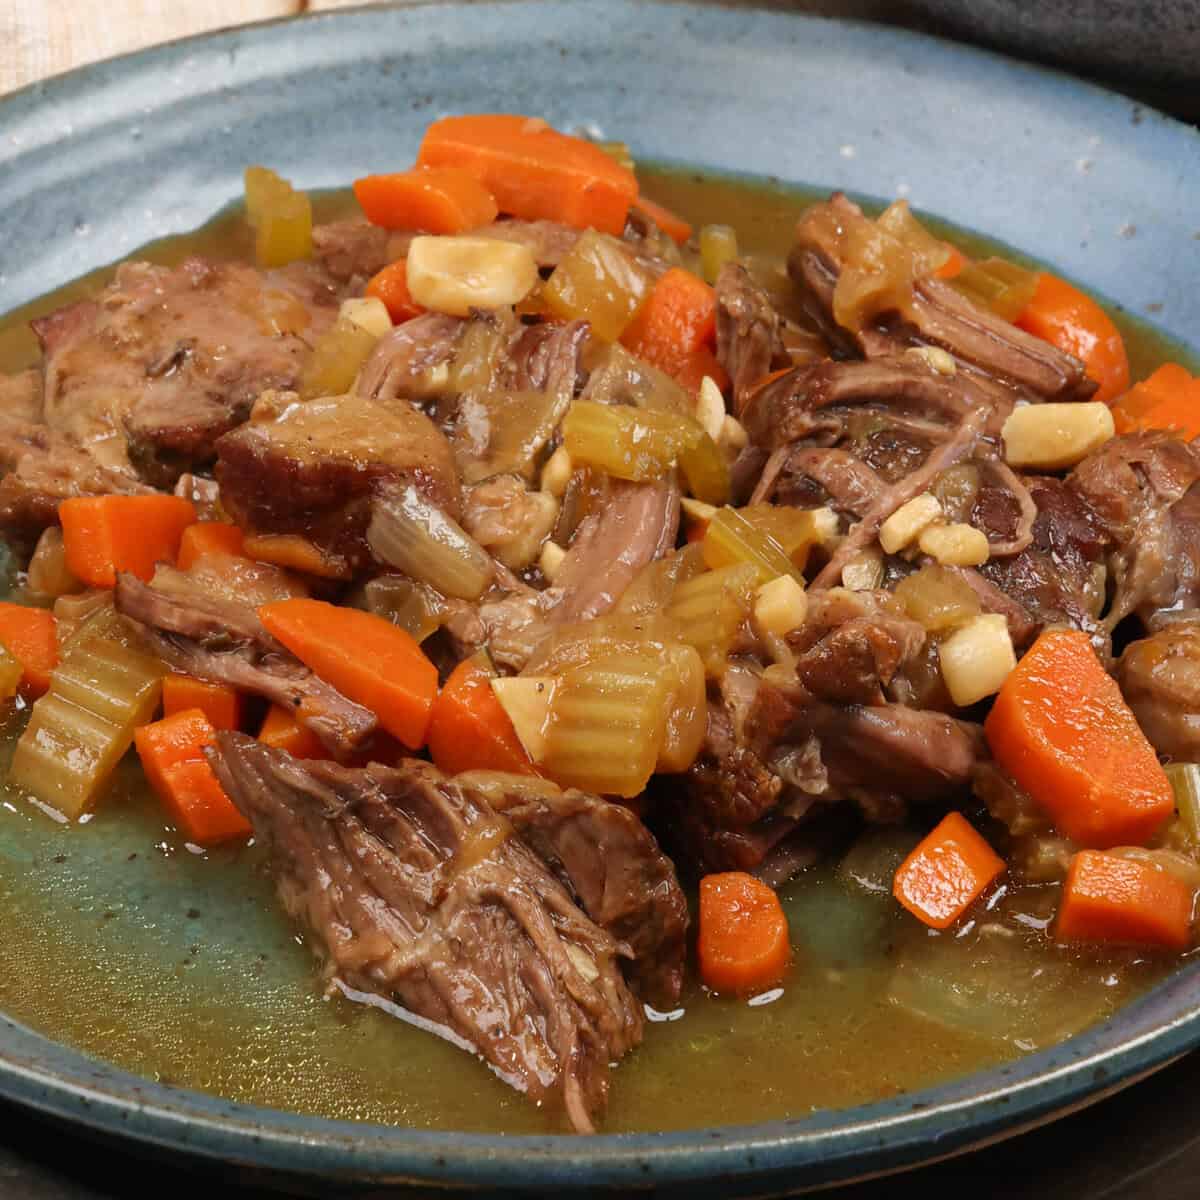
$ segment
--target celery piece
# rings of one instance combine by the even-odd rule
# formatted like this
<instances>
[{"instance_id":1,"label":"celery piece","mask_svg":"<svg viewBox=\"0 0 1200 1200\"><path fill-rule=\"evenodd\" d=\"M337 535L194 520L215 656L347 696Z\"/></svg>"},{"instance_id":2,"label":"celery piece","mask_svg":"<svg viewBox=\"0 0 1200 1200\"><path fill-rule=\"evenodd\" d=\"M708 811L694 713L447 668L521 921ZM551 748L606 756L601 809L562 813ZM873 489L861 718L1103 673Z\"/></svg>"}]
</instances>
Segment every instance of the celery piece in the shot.
<instances>
[{"instance_id":1,"label":"celery piece","mask_svg":"<svg viewBox=\"0 0 1200 1200\"><path fill-rule=\"evenodd\" d=\"M669 690L659 657L626 653L604 657L567 672L559 680L551 703L542 767L551 778L562 784L604 794L631 797L641 794L653 773L664 741Z\"/></svg>"},{"instance_id":2,"label":"celery piece","mask_svg":"<svg viewBox=\"0 0 1200 1200\"><path fill-rule=\"evenodd\" d=\"M694 440L679 450L678 464L689 492L695 498L712 505L722 505L729 502L731 487L728 466L719 448L709 434L701 430Z\"/></svg>"},{"instance_id":3,"label":"celery piece","mask_svg":"<svg viewBox=\"0 0 1200 1200\"><path fill-rule=\"evenodd\" d=\"M679 642L670 642L665 649L665 659L661 668L667 681L666 726L656 766L657 771L665 773L681 773L688 770L699 754L705 737L707 714L707 696L704 663L695 647Z\"/></svg>"},{"instance_id":4,"label":"celery piece","mask_svg":"<svg viewBox=\"0 0 1200 1200\"><path fill-rule=\"evenodd\" d=\"M7 701L14 697L21 682L23 672L21 663L0 643L0 700Z\"/></svg>"},{"instance_id":5,"label":"celery piece","mask_svg":"<svg viewBox=\"0 0 1200 1200\"><path fill-rule=\"evenodd\" d=\"M951 282L952 286L976 303L1006 320L1015 320L1029 304L1037 288L1038 274L998 257L991 257L982 261L968 263Z\"/></svg>"},{"instance_id":6,"label":"celery piece","mask_svg":"<svg viewBox=\"0 0 1200 1200\"><path fill-rule=\"evenodd\" d=\"M566 320L587 319L597 337L610 342L616 342L650 292L651 282L649 275L615 238L588 229L578 239L553 272L543 288L543 298L548 308L556 315Z\"/></svg>"},{"instance_id":7,"label":"celery piece","mask_svg":"<svg viewBox=\"0 0 1200 1200\"><path fill-rule=\"evenodd\" d=\"M736 232L731 226L722 224L709 224L702 227L699 234L699 245L702 277L710 284L715 284L722 267L727 263L736 259L738 255L738 244Z\"/></svg>"},{"instance_id":8,"label":"celery piece","mask_svg":"<svg viewBox=\"0 0 1200 1200\"><path fill-rule=\"evenodd\" d=\"M344 395L350 391L359 372L378 340L372 333L350 320L339 318L334 325L317 339L303 370L299 386L300 395L306 399Z\"/></svg>"},{"instance_id":9,"label":"celery piece","mask_svg":"<svg viewBox=\"0 0 1200 1200\"><path fill-rule=\"evenodd\" d=\"M749 615L755 590L759 583L759 569L751 563L740 562L732 565L703 573L677 586L665 614L674 622L679 639L696 648L704 661L707 673L715 676L722 672L739 628Z\"/></svg>"},{"instance_id":10,"label":"celery piece","mask_svg":"<svg viewBox=\"0 0 1200 1200\"><path fill-rule=\"evenodd\" d=\"M712 569L739 563L750 563L757 571L757 582L762 585L782 575L790 576L802 583L803 576L788 554L770 532L751 523L739 510L727 507L719 509L710 521L702 544L705 562Z\"/></svg>"},{"instance_id":11,"label":"celery piece","mask_svg":"<svg viewBox=\"0 0 1200 1200\"><path fill-rule=\"evenodd\" d=\"M389 491L375 498L366 535L368 543L377 558L414 579L429 585L446 596L469 600L478 599L490 584L495 569L489 554L449 516L410 485L402 491Z\"/></svg>"},{"instance_id":12,"label":"celery piece","mask_svg":"<svg viewBox=\"0 0 1200 1200\"><path fill-rule=\"evenodd\" d=\"M698 425L690 418L670 412L634 408L627 405L607 405L577 399L570 407L562 424L563 442L574 463L595 467L617 478L639 481L659 478L671 468L684 448L697 440Z\"/></svg>"},{"instance_id":13,"label":"celery piece","mask_svg":"<svg viewBox=\"0 0 1200 1200\"><path fill-rule=\"evenodd\" d=\"M278 267L294 261L311 257L313 224L311 203L307 195L294 189L290 183L268 168L254 165L246 169L244 177L247 218L256 235L256 259L259 266L266 268Z\"/></svg>"},{"instance_id":14,"label":"celery piece","mask_svg":"<svg viewBox=\"0 0 1200 1200\"><path fill-rule=\"evenodd\" d=\"M1193 763L1170 763L1165 769L1173 789L1178 813L1186 829L1193 839L1200 840L1200 765Z\"/></svg>"},{"instance_id":15,"label":"celery piece","mask_svg":"<svg viewBox=\"0 0 1200 1200\"><path fill-rule=\"evenodd\" d=\"M28 725L18 741L9 776L9 783L75 819L92 805L132 742L135 729L150 720L159 701L164 666L156 660L105 636L87 636L75 640L60 665L52 672L50 690L34 704Z\"/></svg>"}]
</instances>

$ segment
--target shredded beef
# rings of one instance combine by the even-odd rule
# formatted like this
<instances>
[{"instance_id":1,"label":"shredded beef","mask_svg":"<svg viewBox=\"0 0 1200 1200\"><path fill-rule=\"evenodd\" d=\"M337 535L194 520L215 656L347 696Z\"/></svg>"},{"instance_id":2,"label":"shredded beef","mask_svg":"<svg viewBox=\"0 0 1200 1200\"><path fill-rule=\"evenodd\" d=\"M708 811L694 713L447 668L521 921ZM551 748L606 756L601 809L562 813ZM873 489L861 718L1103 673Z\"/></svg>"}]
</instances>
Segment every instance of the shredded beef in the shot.
<instances>
[{"instance_id":1,"label":"shredded beef","mask_svg":"<svg viewBox=\"0 0 1200 1200\"><path fill-rule=\"evenodd\" d=\"M252 605L213 594L203 583L176 572L173 588L149 585L128 574L119 575L114 595L117 610L145 627L145 637L155 653L178 671L259 695L289 711L333 753L346 757L367 743L377 727L376 715L345 697L310 671L262 628Z\"/></svg>"},{"instance_id":2,"label":"shredded beef","mask_svg":"<svg viewBox=\"0 0 1200 1200\"><path fill-rule=\"evenodd\" d=\"M351 770L331 764L298 761L241 735L222 733L207 754L223 786L270 849L279 892L290 915L309 929L331 975L360 991L394 999L455 1043L481 1056L501 1078L533 1100L559 1103L578 1132L591 1132L605 1102L611 1065L642 1039L642 1015L620 972L620 960L630 951L581 912L564 885L478 792L418 762Z\"/></svg>"}]
</instances>

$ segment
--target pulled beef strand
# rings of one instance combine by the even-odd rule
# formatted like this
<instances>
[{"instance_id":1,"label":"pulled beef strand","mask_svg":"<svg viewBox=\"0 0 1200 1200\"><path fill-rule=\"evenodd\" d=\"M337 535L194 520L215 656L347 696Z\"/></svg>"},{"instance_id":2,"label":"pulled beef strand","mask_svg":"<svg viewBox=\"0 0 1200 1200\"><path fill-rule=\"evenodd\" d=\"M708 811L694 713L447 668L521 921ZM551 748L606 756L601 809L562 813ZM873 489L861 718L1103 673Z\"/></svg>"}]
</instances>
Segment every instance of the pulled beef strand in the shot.
<instances>
[{"instance_id":1,"label":"pulled beef strand","mask_svg":"<svg viewBox=\"0 0 1200 1200\"><path fill-rule=\"evenodd\" d=\"M477 793L420 761L352 770L325 763L302 762L238 734L221 733L207 755L222 785L270 849L279 892L287 912L310 930L331 974L358 990L398 1001L437 1031L482 1056L503 1080L533 1100L561 1103L575 1131L592 1132L607 1095L610 1066L642 1039L642 1016L618 965L630 950L586 917L554 874Z\"/></svg>"},{"instance_id":2,"label":"pulled beef strand","mask_svg":"<svg viewBox=\"0 0 1200 1200\"><path fill-rule=\"evenodd\" d=\"M313 673L265 631L251 606L213 595L194 583L191 594L157 588L123 572L117 579L114 596L117 611L144 626L145 637L157 655L178 671L259 695L295 714L333 753L345 757L363 746L377 729L376 715L348 699Z\"/></svg>"}]
</instances>

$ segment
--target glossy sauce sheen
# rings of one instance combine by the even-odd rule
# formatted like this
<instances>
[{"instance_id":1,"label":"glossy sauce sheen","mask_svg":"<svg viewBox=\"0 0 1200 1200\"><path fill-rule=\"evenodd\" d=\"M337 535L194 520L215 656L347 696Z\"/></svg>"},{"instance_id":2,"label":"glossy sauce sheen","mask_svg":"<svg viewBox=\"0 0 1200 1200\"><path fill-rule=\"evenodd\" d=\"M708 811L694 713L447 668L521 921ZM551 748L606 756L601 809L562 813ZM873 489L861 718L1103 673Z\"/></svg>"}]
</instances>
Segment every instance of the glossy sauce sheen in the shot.
<instances>
[{"instance_id":1,"label":"glossy sauce sheen","mask_svg":"<svg viewBox=\"0 0 1200 1200\"><path fill-rule=\"evenodd\" d=\"M167 827L132 758L93 818L81 827L58 825L18 797L0 794L0 1010L54 1038L151 1078L251 1103L340 1118L443 1129L529 1133L563 1130L559 1115L539 1111L460 1051L387 1013L337 995L326 996L312 955L281 912L260 851L253 846L194 853ZM885 890L867 890L830 866L807 872L784 891L796 960L783 987L747 1003L713 998L692 984L680 1010L647 1024L645 1043L614 1071L605 1132L644 1131L760 1121L892 1096L1007 1060L1060 1039L1103 1017L1170 970L1165 963L1065 953L1049 945L1042 930L1054 905L1053 889L1000 890L963 928L933 935L904 913ZM681 173L641 171L646 193L692 220L733 224L744 253L786 252L797 212L812 197ZM0 323L0 369L13 371L38 360L26 320L105 283L107 269L37 302ZM250 244L239 216L231 213L193 236L155 244L141 256L171 264L190 253L247 254ZM1135 379L1180 351L1139 326L1123 321ZM897 864L918 835L895 832L879 836L874 861ZM319 199L318 220L348 211L344 195ZM0 732L4 770L21 717ZM989 245L953 234L968 249Z\"/></svg>"}]
</instances>

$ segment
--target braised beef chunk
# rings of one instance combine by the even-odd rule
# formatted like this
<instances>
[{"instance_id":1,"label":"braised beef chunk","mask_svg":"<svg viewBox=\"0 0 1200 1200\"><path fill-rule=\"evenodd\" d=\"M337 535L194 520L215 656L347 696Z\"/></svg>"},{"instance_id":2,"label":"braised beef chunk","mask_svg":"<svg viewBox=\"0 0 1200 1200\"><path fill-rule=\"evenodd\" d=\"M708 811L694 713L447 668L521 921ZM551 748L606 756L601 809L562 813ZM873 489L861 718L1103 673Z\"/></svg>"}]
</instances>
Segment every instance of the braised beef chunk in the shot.
<instances>
[{"instance_id":1,"label":"braised beef chunk","mask_svg":"<svg viewBox=\"0 0 1200 1200\"><path fill-rule=\"evenodd\" d=\"M32 368L15 374L0 374L0 422L12 421L33 423L40 422L42 415L42 384L40 371Z\"/></svg>"},{"instance_id":2,"label":"braised beef chunk","mask_svg":"<svg viewBox=\"0 0 1200 1200\"><path fill-rule=\"evenodd\" d=\"M1095 514L1114 547L1108 557L1112 602L1105 624L1111 630L1124 617L1135 612L1151 629L1195 608L1200 599L1200 507L1200 449L1167 433L1133 434L1112 439L1077 466L1069 476L1069 486Z\"/></svg>"},{"instance_id":3,"label":"braised beef chunk","mask_svg":"<svg viewBox=\"0 0 1200 1200\"><path fill-rule=\"evenodd\" d=\"M731 379L735 412L741 413L752 387L771 371L791 364L781 334L781 320L765 291L753 280L744 266L734 261L723 266L716 280L717 320L717 357Z\"/></svg>"},{"instance_id":4,"label":"braised beef chunk","mask_svg":"<svg viewBox=\"0 0 1200 1200\"><path fill-rule=\"evenodd\" d=\"M679 487L672 477L659 481L638 484L615 479L599 512L584 517L556 574L555 584L563 596L554 610L556 620L575 621L597 616L609 611L642 568L674 547L679 523Z\"/></svg>"},{"instance_id":5,"label":"braised beef chunk","mask_svg":"<svg viewBox=\"0 0 1200 1200\"><path fill-rule=\"evenodd\" d=\"M362 371L356 389L359 395L389 406L394 403L402 407L406 405L413 389L433 370L447 363L454 357L465 323L458 318L430 312L403 323L384 336L376 345Z\"/></svg>"},{"instance_id":6,"label":"braised beef chunk","mask_svg":"<svg viewBox=\"0 0 1200 1200\"><path fill-rule=\"evenodd\" d=\"M506 218L480 228L474 232L479 236L511 242L528 247L532 253L539 268L555 268L577 242L581 231L575 227L548 220L522 220Z\"/></svg>"},{"instance_id":7,"label":"braised beef chunk","mask_svg":"<svg viewBox=\"0 0 1200 1200\"><path fill-rule=\"evenodd\" d=\"M183 470L212 461L214 439L244 420L262 389L294 387L312 341L335 319L335 297L316 270L305 263L265 273L243 264L190 258L174 269L141 262L124 263L96 302L84 301L34 323L45 353L44 419L53 430L71 436L103 465L120 470L132 463L148 481L169 487Z\"/></svg>"},{"instance_id":8,"label":"braised beef chunk","mask_svg":"<svg viewBox=\"0 0 1200 1200\"><path fill-rule=\"evenodd\" d=\"M560 1103L577 1132L590 1132L605 1103L611 1066L642 1039L642 1014L619 969L627 949L584 914L552 871L477 792L416 761L393 768L374 765L358 770L296 760L237 734L222 733L208 755L223 786L271 851L279 892L290 915L307 927L331 974L357 990L393 998L447 1037L480 1055L502 1079L534 1100Z\"/></svg>"},{"instance_id":9,"label":"braised beef chunk","mask_svg":"<svg viewBox=\"0 0 1200 1200\"><path fill-rule=\"evenodd\" d=\"M484 799L511 822L519 835L567 885L590 918L633 952L625 970L639 995L659 1008L672 1008L679 1002L683 981L689 920L687 905L673 865L639 817L627 807L575 790L562 791L553 785L520 777L479 773L459 775L454 782Z\"/></svg>"},{"instance_id":10,"label":"braised beef chunk","mask_svg":"<svg viewBox=\"0 0 1200 1200\"><path fill-rule=\"evenodd\" d=\"M154 490L139 481L130 470L103 466L68 435L58 433L47 426L17 419L0 418L0 536L20 551L30 550L42 530L58 522L57 509L61 500L79 496L147 493Z\"/></svg>"},{"instance_id":11,"label":"braised beef chunk","mask_svg":"<svg viewBox=\"0 0 1200 1200\"><path fill-rule=\"evenodd\" d=\"M453 516L459 511L458 481L447 441L430 420L405 400L386 405L355 395L297 402L293 395L267 393L256 405L248 422L219 440L216 473L225 506L241 526L254 535L298 535L322 552L328 574L345 578L372 560L365 538L373 498L382 485L410 485Z\"/></svg>"},{"instance_id":12,"label":"braised beef chunk","mask_svg":"<svg viewBox=\"0 0 1200 1200\"><path fill-rule=\"evenodd\" d=\"M856 265L855 244L867 240L851 236L867 222L860 208L839 192L827 203L812 206L802 217L797 228L797 240L788 260L788 271L803 296L808 313L832 342L870 358L893 355L906 347L925 345L943 348L969 369L1045 400L1087 399L1097 390L1080 361L977 306L949 284L930 276L916 279L902 296L888 297L894 303L858 329L842 328L834 317L834 294L842 269Z\"/></svg>"},{"instance_id":13,"label":"braised beef chunk","mask_svg":"<svg viewBox=\"0 0 1200 1200\"><path fill-rule=\"evenodd\" d=\"M1028 489L1036 509L1029 546L1014 556L993 558L979 568L979 574L1017 604L1035 622L1035 630L1023 630L1014 643L1023 645L1044 626L1066 624L1091 634L1103 654L1107 644L1101 614L1104 605L1103 554L1110 543L1099 518L1079 494L1061 480L1047 477L1028 479Z\"/></svg>"},{"instance_id":14,"label":"braised beef chunk","mask_svg":"<svg viewBox=\"0 0 1200 1200\"><path fill-rule=\"evenodd\" d=\"M331 280L356 290L391 261L393 257L403 257L391 254L392 235L387 230L363 220L351 219L314 226L313 231L313 256Z\"/></svg>"},{"instance_id":15,"label":"braised beef chunk","mask_svg":"<svg viewBox=\"0 0 1200 1200\"><path fill-rule=\"evenodd\" d=\"M167 575L172 586L146 584L129 574L119 575L114 595L117 611L141 624L153 652L178 671L259 695L295 714L297 720L316 734L331 752L344 757L366 744L377 728L376 715L347 699L314 674L264 630L252 605L217 595L201 581L177 572Z\"/></svg>"},{"instance_id":16,"label":"braised beef chunk","mask_svg":"<svg viewBox=\"0 0 1200 1200\"><path fill-rule=\"evenodd\" d=\"M1123 694L1133 710L1143 731L1160 754L1179 762L1200 762L1200 624L1193 620L1182 620L1128 646L1119 660L1116 673Z\"/></svg>"}]
</instances>

